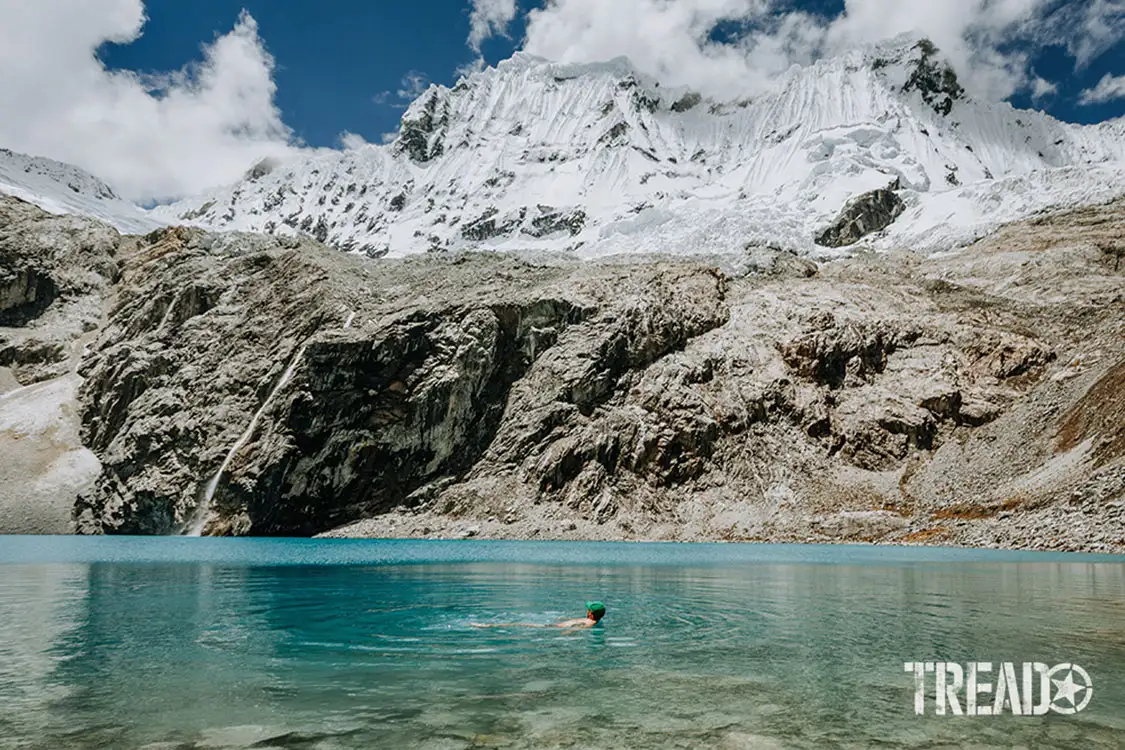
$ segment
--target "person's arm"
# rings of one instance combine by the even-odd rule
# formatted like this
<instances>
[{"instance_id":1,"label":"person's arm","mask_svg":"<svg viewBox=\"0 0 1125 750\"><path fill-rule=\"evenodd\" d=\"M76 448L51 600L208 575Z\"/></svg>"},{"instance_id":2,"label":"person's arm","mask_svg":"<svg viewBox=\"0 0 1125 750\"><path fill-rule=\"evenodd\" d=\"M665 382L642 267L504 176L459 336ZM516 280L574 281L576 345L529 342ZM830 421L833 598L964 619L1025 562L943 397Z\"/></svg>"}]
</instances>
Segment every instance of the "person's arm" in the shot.
<instances>
[{"instance_id":1,"label":"person's arm","mask_svg":"<svg viewBox=\"0 0 1125 750\"><path fill-rule=\"evenodd\" d=\"M511 627L527 627L538 628L551 627L551 626L539 624L514 622L515 623L490 623L486 624L482 623L471 623L471 626L477 628L488 628Z\"/></svg>"}]
</instances>

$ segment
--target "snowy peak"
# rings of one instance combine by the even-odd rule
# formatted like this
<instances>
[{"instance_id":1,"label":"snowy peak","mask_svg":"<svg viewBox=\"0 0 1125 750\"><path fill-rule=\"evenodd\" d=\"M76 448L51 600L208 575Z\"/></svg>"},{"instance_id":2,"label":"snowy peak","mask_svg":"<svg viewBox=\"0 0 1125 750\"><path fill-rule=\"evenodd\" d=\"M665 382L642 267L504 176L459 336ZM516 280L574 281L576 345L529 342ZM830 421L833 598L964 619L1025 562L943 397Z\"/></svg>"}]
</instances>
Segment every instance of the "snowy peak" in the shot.
<instances>
[{"instance_id":1,"label":"snowy peak","mask_svg":"<svg viewBox=\"0 0 1125 750\"><path fill-rule=\"evenodd\" d=\"M17 153L6 149L0 149L0 159L8 172L22 170L29 180L50 181L63 185L75 194L92 200L109 201L121 200L108 184L91 174L71 165L40 157L35 157Z\"/></svg>"},{"instance_id":2,"label":"snowy peak","mask_svg":"<svg viewBox=\"0 0 1125 750\"><path fill-rule=\"evenodd\" d=\"M629 139L622 138L629 125L642 125L641 111L654 112L662 105L658 83L645 79L623 58L599 65L560 65L521 53L497 66L464 79L453 89L432 85L405 113L399 135L392 145L393 154L406 156L416 163L425 164L443 155L447 149L469 148L500 139L541 147L553 145L575 149L627 145Z\"/></svg>"},{"instance_id":3,"label":"snowy peak","mask_svg":"<svg viewBox=\"0 0 1125 750\"><path fill-rule=\"evenodd\" d=\"M0 193L8 194L35 204L47 211L58 214L76 214L93 217L107 222L123 232L134 233L146 232L160 226L161 222L149 216L134 204L119 197L108 184L87 172L71 165L40 157L30 156L0 148Z\"/></svg>"},{"instance_id":4,"label":"snowy peak","mask_svg":"<svg viewBox=\"0 0 1125 750\"><path fill-rule=\"evenodd\" d=\"M623 58L596 64L558 64L523 54L461 80L454 88L431 86L405 112L398 137L389 145L317 154L256 170L240 183L153 212L168 221L187 221L211 227L285 233L304 232L344 249L376 255L477 248L566 250L588 255L627 252L740 252L749 242L818 253L814 241L851 197L896 184L906 208L883 239L901 242L922 234L934 247L975 237L986 225L1073 200L1111 197L1121 181L1110 172L1071 195L1084 170L1125 160L1120 123L1093 127L1068 126L1042 113L976 101L967 96L939 51L927 40L901 39L790 71L772 92L752 99L724 103L645 77ZM1002 212L955 221L965 211L1008 194Z\"/></svg>"}]
</instances>

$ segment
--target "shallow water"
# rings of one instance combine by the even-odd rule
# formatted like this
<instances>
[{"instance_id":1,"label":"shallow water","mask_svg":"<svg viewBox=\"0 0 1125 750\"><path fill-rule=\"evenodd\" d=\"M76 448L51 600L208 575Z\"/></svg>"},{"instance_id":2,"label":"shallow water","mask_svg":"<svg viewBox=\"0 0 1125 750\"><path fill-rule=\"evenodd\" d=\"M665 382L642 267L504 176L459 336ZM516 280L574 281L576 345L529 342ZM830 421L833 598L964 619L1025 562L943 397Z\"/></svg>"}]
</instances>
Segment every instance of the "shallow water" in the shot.
<instances>
[{"instance_id":1,"label":"shallow water","mask_svg":"<svg viewBox=\"0 0 1125 750\"><path fill-rule=\"evenodd\" d=\"M1125 562L1122 558L865 547L267 540L0 538L0 748L388 748L717 747L721 748L934 747L1125 748ZM958 717L914 714L914 681L904 661L1075 662L1088 670L1094 689L1088 708L1075 715ZM520 621L543 623L581 615L584 599L605 600L610 612L599 628L569 633L539 628L475 629L472 624Z\"/></svg>"}]
</instances>

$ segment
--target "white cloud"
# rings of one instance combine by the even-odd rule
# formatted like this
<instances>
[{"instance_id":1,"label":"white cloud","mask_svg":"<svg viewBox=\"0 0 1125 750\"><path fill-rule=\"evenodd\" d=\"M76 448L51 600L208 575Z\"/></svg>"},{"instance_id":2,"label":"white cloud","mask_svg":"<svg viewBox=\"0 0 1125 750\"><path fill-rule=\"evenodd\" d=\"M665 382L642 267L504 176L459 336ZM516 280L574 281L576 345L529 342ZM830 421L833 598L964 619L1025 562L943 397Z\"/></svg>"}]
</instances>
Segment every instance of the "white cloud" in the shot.
<instances>
[{"instance_id":1,"label":"white cloud","mask_svg":"<svg viewBox=\"0 0 1125 750\"><path fill-rule=\"evenodd\" d=\"M481 51L481 45L487 39L493 36L506 36L508 27L516 17L518 10L516 0L470 0L471 9L470 18L470 33L468 39L469 46L479 55Z\"/></svg>"},{"instance_id":2,"label":"white cloud","mask_svg":"<svg viewBox=\"0 0 1125 750\"><path fill-rule=\"evenodd\" d=\"M1032 81L1031 93L1033 101L1037 101L1045 97L1056 94L1058 90L1058 85L1036 75Z\"/></svg>"},{"instance_id":3,"label":"white cloud","mask_svg":"<svg viewBox=\"0 0 1125 750\"><path fill-rule=\"evenodd\" d=\"M1110 48L1125 35L1125 0L1087 0L1067 7L1070 16L1081 9L1077 31L1068 42L1068 48L1076 57L1079 68L1083 68ZM1060 16L1067 15L1060 12Z\"/></svg>"},{"instance_id":4,"label":"white cloud","mask_svg":"<svg viewBox=\"0 0 1125 750\"><path fill-rule=\"evenodd\" d=\"M482 71L488 66L482 57L477 57L470 61L455 68L454 74L458 79L463 78Z\"/></svg>"},{"instance_id":5,"label":"white cloud","mask_svg":"<svg viewBox=\"0 0 1125 750\"><path fill-rule=\"evenodd\" d=\"M1082 91L1079 97L1079 103L1085 106L1113 101L1125 98L1125 75L1117 76L1106 74L1094 88Z\"/></svg>"},{"instance_id":6,"label":"white cloud","mask_svg":"<svg viewBox=\"0 0 1125 750\"><path fill-rule=\"evenodd\" d=\"M344 131L338 136L339 145L345 150L354 150L362 148L371 144L361 135L348 131Z\"/></svg>"},{"instance_id":7,"label":"white cloud","mask_svg":"<svg viewBox=\"0 0 1125 750\"><path fill-rule=\"evenodd\" d=\"M830 50L834 52L906 33L922 34L931 39L951 61L971 93L987 98L1002 99L1029 85L1026 53L1002 51L1008 43L1023 39L1043 12L1049 9L1052 0L914 0L846 0L844 14L830 23L827 34Z\"/></svg>"},{"instance_id":8,"label":"white cloud","mask_svg":"<svg viewBox=\"0 0 1125 750\"><path fill-rule=\"evenodd\" d=\"M139 37L146 19L142 0L17 0L2 2L4 23L0 25L0 112L0 146L77 164L108 181L126 196L139 201L161 200L195 192L238 179L251 164L265 157L285 157L295 151L290 130L286 127L274 102L273 59L264 48L254 19L244 12L231 30L203 48L203 59L183 70L146 76L107 70L95 54L103 42L128 43Z\"/></svg>"},{"instance_id":9,"label":"white cloud","mask_svg":"<svg viewBox=\"0 0 1125 750\"><path fill-rule=\"evenodd\" d=\"M787 0L564 0L545 0L545 6L528 12L525 51L562 62L590 62L626 55L642 70L668 83L690 86L711 95L725 97L757 93L788 67L907 33L929 36L951 60L971 94L1001 100L1022 89L1045 96L1050 85L1030 72L1030 52L1043 45L1056 42L1070 47L1081 61L1125 37L1125 0L1097 0L1071 4L1060 11L1056 0L845 0L844 12L832 19L795 11ZM744 29L732 42L716 42L711 32L721 24Z\"/></svg>"},{"instance_id":10,"label":"white cloud","mask_svg":"<svg viewBox=\"0 0 1125 750\"><path fill-rule=\"evenodd\" d=\"M722 21L751 21L765 18L767 0L683 0L679 3L660 0L549 0L544 8L529 11L524 49L533 54L562 62L587 62L605 60L624 55L642 70L669 84L694 86L719 95L734 95L756 89L778 71L770 69L762 70L747 63L747 44L721 44L707 40L711 31Z\"/></svg>"}]
</instances>

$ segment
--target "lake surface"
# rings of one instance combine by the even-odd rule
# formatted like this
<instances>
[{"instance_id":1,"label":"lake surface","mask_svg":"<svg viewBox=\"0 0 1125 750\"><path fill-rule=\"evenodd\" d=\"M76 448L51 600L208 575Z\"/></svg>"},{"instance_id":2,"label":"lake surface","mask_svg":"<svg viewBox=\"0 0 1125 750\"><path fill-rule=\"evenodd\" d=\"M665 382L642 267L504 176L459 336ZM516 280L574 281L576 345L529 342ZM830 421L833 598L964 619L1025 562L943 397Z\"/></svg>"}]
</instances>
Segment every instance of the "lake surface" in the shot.
<instances>
[{"instance_id":1,"label":"lake surface","mask_svg":"<svg viewBox=\"0 0 1125 750\"><path fill-rule=\"evenodd\" d=\"M1125 557L835 546L87 538L0 537L0 748L316 748L937 748L942 747L1125 748ZM915 713L915 683L904 662L1013 662L1078 663L1094 688L1083 711L1070 715L938 716L928 693L923 716ZM597 598L609 607L601 626L576 632L539 628L476 629L472 625L518 621L542 624L583 615L583 601Z\"/></svg>"}]
</instances>

